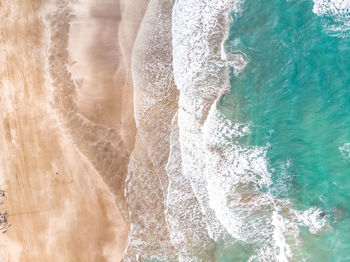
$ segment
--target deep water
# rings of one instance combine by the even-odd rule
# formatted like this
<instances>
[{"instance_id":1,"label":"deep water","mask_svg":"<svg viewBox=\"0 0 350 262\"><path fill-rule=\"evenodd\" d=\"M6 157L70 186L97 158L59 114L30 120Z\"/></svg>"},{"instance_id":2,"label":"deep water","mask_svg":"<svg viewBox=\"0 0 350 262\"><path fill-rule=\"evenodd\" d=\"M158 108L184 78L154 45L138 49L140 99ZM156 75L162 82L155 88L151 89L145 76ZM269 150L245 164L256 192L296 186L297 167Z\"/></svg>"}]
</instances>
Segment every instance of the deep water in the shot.
<instances>
[{"instance_id":1,"label":"deep water","mask_svg":"<svg viewBox=\"0 0 350 262\"><path fill-rule=\"evenodd\" d=\"M231 52L243 52L249 61L244 73L237 77L231 74L231 91L221 99L220 110L229 118L235 122L251 123L251 134L243 138L241 142L248 145L268 146L267 157L273 180L270 190L276 198L289 198L298 210L305 210L313 206L321 209L327 221L327 225L317 234L313 234L305 228L300 227L302 241L301 248L305 261L350 261L350 143L350 116L350 38L346 34L346 29L330 33L330 29L334 23L340 24L333 16L319 16L313 12L314 2L310 0L289 1L285 0L246 0L241 14L233 19L226 48ZM219 261L247 261L249 254L249 247L226 243L219 246Z\"/></svg>"}]
</instances>

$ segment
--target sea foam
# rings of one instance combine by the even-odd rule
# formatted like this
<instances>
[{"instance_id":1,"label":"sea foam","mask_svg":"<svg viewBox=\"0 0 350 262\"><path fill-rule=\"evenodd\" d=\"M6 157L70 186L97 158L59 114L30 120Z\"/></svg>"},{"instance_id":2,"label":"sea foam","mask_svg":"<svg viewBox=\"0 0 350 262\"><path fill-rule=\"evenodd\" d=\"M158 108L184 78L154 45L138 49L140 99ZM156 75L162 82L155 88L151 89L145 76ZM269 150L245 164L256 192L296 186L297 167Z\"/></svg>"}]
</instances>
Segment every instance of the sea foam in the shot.
<instances>
[{"instance_id":1,"label":"sea foam","mask_svg":"<svg viewBox=\"0 0 350 262\"><path fill-rule=\"evenodd\" d=\"M314 0L313 12L319 16L329 18L331 18L331 21L327 20L324 22L325 31L331 35L339 37L346 37L350 35L350 2L346 0Z\"/></svg>"},{"instance_id":2,"label":"sea foam","mask_svg":"<svg viewBox=\"0 0 350 262\"><path fill-rule=\"evenodd\" d=\"M183 175L190 183L205 219L209 236L214 240L222 239L228 233L237 240L248 244L252 244L254 251L249 261L286 261L290 258L298 259L298 247L300 243L298 225L308 226L312 233L316 233L324 223L318 215L320 211L316 208L308 211L300 212L295 211L290 201L277 199L268 191L272 181L266 154L269 146L244 146L239 143L239 138L250 134L250 123L236 123L224 117L218 109L217 103L222 95L229 91L229 68L233 66L233 72L236 77L243 73L247 62L244 54L228 55L224 49L231 13L241 14L242 2L225 0L210 1L206 0L179 0L174 4L172 29L173 37L173 58L175 83L180 91L178 118L179 139L178 141Z\"/></svg>"},{"instance_id":3,"label":"sea foam","mask_svg":"<svg viewBox=\"0 0 350 262\"><path fill-rule=\"evenodd\" d=\"M344 146L340 146L339 149L344 158L349 160L350 158L350 143L346 143L344 144L342 145Z\"/></svg>"},{"instance_id":4,"label":"sea foam","mask_svg":"<svg viewBox=\"0 0 350 262\"><path fill-rule=\"evenodd\" d=\"M205 165L202 128L213 102L222 94L228 90L228 68L221 58L221 47L226 35L226 31L228 27L229 15L233 2L224 0L214 2L198 0L184 1L180 0L175 3L173 10L173 22L172 26L173 40L174 73L176 85L180 91L178 120L180 145L182 155L182 166L184 175L190 181L196 196L207 219L208 231L211 237L216 240L225 234L225 230L216 217L214 212L209 206L209 200L208 191L206 186L207 182L203 172Z\"/></svg>"}]
</instances>

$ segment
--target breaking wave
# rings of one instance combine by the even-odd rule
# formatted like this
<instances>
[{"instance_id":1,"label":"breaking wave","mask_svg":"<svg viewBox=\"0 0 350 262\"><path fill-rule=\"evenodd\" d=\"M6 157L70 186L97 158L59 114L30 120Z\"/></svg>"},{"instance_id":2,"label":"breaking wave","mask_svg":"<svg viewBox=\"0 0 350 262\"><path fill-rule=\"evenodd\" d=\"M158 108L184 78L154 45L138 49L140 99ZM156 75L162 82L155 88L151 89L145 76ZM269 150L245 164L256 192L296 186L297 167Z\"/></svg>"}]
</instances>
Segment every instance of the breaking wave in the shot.
<instances>
[{"instance_id":1,"label":"breaking wave","mask_svg":"<svg viewBox=\"0 0 350 262\"><path fill-rule=\"evenodd\" d=\"M350 34L350 2L346 0L314 0L313 12L319 16L332 19L329 22L329 19L324 21L325 25L325 31L331 35L339 37L348 37Z\"/></svg>"},{"instance_id":2,"label":"breaking wave","mask_svg":"<svg viewBox=\"0 0 350 262\"><path fill-rule=\"evenodd\" d=\"M217 108L220 97L229 91L229 72L231 66L236 77L243 73L247 62L243 53L236 55L227 54L224 45L230 20L230 13L241 13L242 2L238 1L220 0L216 1L204 0L178 0L173 7L173 59L175 83L180 91L178 117L178 154L170 155L169 163L175 162L172 157L181 158L181 168L184 179L189 181L204 218L209 237L216 241L229 234L236 240L252 245L253 249L249 261L286 261L291 258L301 258L299 248L301 241L298 226L302 225L308 227L311 233L315 233L322 228L325 222L321 215L321 210L314 208L304 211L296 211L290 201L275 198L268 190L272 182L266 155L269 146L244 146L239 143L239 138L250 134L250 123L236 123L224 117Z\"/></svg>"}]
</instances>

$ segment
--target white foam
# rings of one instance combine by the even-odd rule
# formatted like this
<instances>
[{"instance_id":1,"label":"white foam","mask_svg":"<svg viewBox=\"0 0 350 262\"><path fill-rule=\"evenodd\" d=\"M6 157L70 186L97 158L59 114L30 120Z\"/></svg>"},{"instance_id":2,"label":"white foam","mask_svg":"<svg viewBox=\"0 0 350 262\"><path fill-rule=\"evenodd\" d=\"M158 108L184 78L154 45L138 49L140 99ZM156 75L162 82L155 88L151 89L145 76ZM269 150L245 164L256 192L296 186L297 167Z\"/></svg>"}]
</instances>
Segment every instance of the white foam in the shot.
<instances>
[{"instance_id":1,"label":"white foam","mask_svg":"<svg viewBox=\"0 0 350 262\"><path fill-rule=\"evenodd\" d=\"M203 250L208 253L213 253L213 244L208 235L206 228L206 221L201 210L200 206L192 189L190 181L184 177L182 169L181 158L181 151L179 141L179 136L177 118L176 114L172 124L171 145L169 159L166 169L169 177L169 182L166 209L167 224L168 224L172 244L174 245L178 253L180 262L185 261L197 261L193 253L197 250L196 255L202 255Z\"/></svg>"},{"instance_id":2,"label":"white foam","mask_svg":"<svg viewBox=\"0 0 350 262\"><path fill-rule=\"evenodd\" d=\"M207 181L207 186L210 206L214 211L219 220L231 235L238 239L245 241L253 241L251 237L254 230L247 225L248 216L242 213L253 214L260 211L258 210L264 206L269 205L274 202L269 195L263 194L258 194L259 189L266 188L272 183L270 174L267 169L266 156L266 148L260 147L243 147L239 143L234 141L235 138L248 134L249 127L242 124L234 124L227 119L223 119L221 115L217 111L214 103L203 128L205 151L204 155L206 164L204 171Z\"/></svg>"},{"instance_id":3,"label":"white foam","mask_svg":"<svg viewBox=\"0 0 350 262\"><path fill-rule=\"evenodd\" d=\"M345 143L344 145L339 147L339 149L344 158L349 159L350 159L350 143Z\"/></svg>"},{"instance_id":4,"label":"white foam","mask_svg":"<svg viewBox=\"0 0 350 262\"><path fill-rule=\"evenodd\" d=\"M129 164L128 180L126 186L128 193L127 198L131 221L133 227L129 234L128 252L125 261L136 261L138 253L141 260L154 259L158 261L174 261L181 249L175 247L173 243L181 242L182 235L176 235L177 223L177 216L173 212L178 207L173 207L176 193L176 188L171 187L169 198L171 203L168 214L165 213L167 201L168 177L165 166L169 153L169 138L171 130L171 121L177 109L176 105L178 92L174 84L172 69L171 22L172 0L151 0L142 21L133 47L131 67L134 89L134 115L137 127L137 137L134 150Z\"/></svg>"},{"instance_id":5,"label":"white foam","mask_svg":"<svg viewBox=\"0 0 350 262\"><path fill-rule=\"evenodd\" d=\"M326 15L342 17L346 17L350 15L350 1L346 0L314 0L314 3L313 12L318 15Z\"/></svg>"},{"instance_id":6,"label":"white foam","mask_svg":"<svg viewBox=\"0 0 350 262\"><path fill-rule=\"evenodd\" d=\"M272 219L272 223L274 227L273 239L276 246L279 249L276 257L279 262L288 262L288 258L292 256L290 248L287 244L284 235L287 229L285 224L284 219L277 211L273 211Z\"/></svg>"},{"instance_id":7,"label":"white foam","mask_svg":"<svg viewBox=\"0 0 350 262\"><path fill-rule=\"evenodd\" d=\"M328 21L325 25L325 30L331 35L341 37L346 37L350 35L350 1L346 0L314 0L313 12L319 16L324 17L330 17L333 19L333 23Z\"/></svg>"},{"instance_id":8,"label":"white foam","mask_svg":"<svg viewBox=\"0 0 350 262\"><path fill-rule=\"evenodd\" d=\"M202 0L177 0L173 9L173 24L172 28L173 38L174 75L177 86L181 92L179 102L179 111L178 116L183 173L190 182L206 219L209 234L214 240L222 237L225 231L215 215L214 211L209 206L209 199L205 174L205 148L203 148L203 138L202 127L212 103L223 93L228 90L228 68L225 61L221 59L223 43L227 35L230 9L239 1L221 0L216 1Z\"/></svg>"},{"instance_id":9,"label":"white foam","mask_svg":"<svg viewBox=\"0 0 350 262\"><path fill-rule=\"evenodd\" d=\"M326 221L325 217L321 217L322 210L319 209L319 208L313 207L305 211L295 211L295 215L299 223L309 228L309 231L313 234L315 234L319 232L325 225Z\"/></svg>"},{"instance_id":10,"label":"white foam","mask_svg":"<svg viewBox=\"0 0 350 262\"><path fill-rule=\"evenodd\" d=\"M248 59L244 53L243 52L239 52L233 53L229 52L226 47L226 43L228 39L229 35L229 31L227 30L226 29L226 34L222 42L221 43L221 60L226 62L226 65L233 68L233 72L236 77L243 73L245 68L248 63ZM236 12L240 12L238 11L241 10L241 6L240 8L236 8ZM229 19L229 24L233 22L230 16Z\"/></svg>"}]
</instances>

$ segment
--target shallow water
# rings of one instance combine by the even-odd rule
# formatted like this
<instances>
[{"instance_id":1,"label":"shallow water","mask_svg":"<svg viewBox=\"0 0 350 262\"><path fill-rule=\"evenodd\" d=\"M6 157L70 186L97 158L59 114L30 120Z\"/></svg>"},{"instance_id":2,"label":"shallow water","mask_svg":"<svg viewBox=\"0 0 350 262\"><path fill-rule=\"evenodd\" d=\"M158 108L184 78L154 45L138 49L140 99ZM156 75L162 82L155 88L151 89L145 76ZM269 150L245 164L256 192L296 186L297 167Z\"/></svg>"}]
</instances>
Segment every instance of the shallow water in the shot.
<instances>
[{"instance_id":1,"label":"shallow water","mask_svg":"<svg viewBox=\"0 0 350 262\"><path fill-rule=\"evenodd\" d=\"M301 257L306 261L350 261L350 181L349 177L350 167L350 141L350 74L350 38L347 33L348 27L349 10L342 1L318 1L304 0L296 1L274 0L246 0L241 13L234 16L234 21L231 25L229 38L226 44L230 53L244 53L249 62L243 73L237 77L231 72L231 92L221 99L219 110L233 122L250 123L250 134L238 139L245 146L260 146L266 148L266 157L268 168L272 181L268 188L262 188L261 192L270 192L274 198L290 200L296 210L303 211L313 207L319 208L323 212L318 215L325 218L327 224L317 233L299 224ZM247 261L252 246L227 241L220 244L218 261Z\"/></svg>"}]
</instances>

